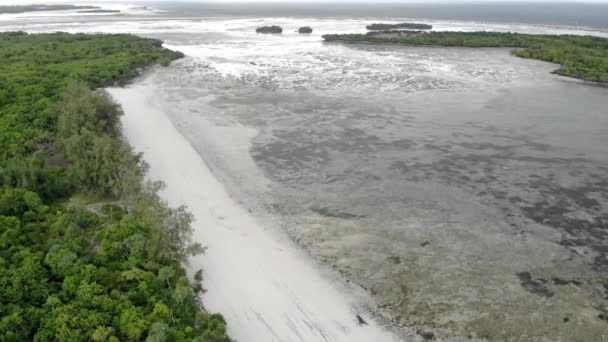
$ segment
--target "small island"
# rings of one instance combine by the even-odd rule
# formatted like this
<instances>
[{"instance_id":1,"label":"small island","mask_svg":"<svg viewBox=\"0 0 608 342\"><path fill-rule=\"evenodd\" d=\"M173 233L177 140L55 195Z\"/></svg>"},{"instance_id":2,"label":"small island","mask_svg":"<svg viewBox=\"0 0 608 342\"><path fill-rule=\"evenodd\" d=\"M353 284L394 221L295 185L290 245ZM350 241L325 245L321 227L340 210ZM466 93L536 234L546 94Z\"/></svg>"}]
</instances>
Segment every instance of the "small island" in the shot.
<instances>
[{"instance_id":1,"label":"small island","mask_svg":"<svg viewBox=\"0 0 608 342\"><path fill-rule=\"evenodd\" d=\"M389 44L418 45L423 46L428 45L479 48L484 47L492 47L515 48L510 52L517 57L535 59L560 64L560 68L553 73L593 82L608 83L608 38L589 36L565 35L541 35L500 32L415 32L398 33L398 31L387 31L382 33L352 34L332 34L322 36L326 42Z\"/></svg>"},{"instance_id":2,"label":"small island","mask_svg":"<svg viewBox=\"0 0 608 342\"><path fill-rule=\"evenodd\" d=\"M413 30L387 30L383 31L375 31L364 34L369 37L382 38L403 38L417 36L421 35L425 33L425 31Z\"/></svg>"},{"instance_id":3,"label":"small island","mask_svg":"<svg viewBox=\"0 0 608 342\"><path fill-rule=\"evenodd\" d=\"M282 27L274 25L270 26L266 26L258 27L256 29L256 33L263 33L278 34L282 33L283 30Z\"/></svg>"},{"instance_id":4,"label":"small island","mask_svg":"<svg viewBox=\"0 0 608 342\"><path fill-rule=\"evenodd\" d=\"M428 30L432 29L432 25L425 24L419 23L405 23L391 24L377 23L372 24L365 27L369 30L386 30L403 29L424 30Z\"/></svg>"},{"instance_id":5,"label":"small island","mask_svg":"<svg viewBox=\"0 0 608 342\"><path fill-rule=\"evenodd\" d=\"M298 32L301 34L308 34L313 32L313 30L310 26L299 27Z\"/></svg>"},{"instance_id":6,"label":"small island","mask_svg":"<svg viewBox=\"0 0 608 342\"><path fill-rule=\"evenodd\" d=\"M53 11L72 10L101 9L97 6L93 6L69 5L62 5L58 4L56 5L8 5L0 6L0 14L11 14L31 12L46 11Z\"/></svg>"},{"instance_id":7,"label":"small island","mask_svg":"<svg viewBox=\"0 0 608 342\"><path fill-rule=\"evenodd\" d=\"M91 10L85 10L77 12L79 13L96 13L100 14L107 13L120 13L120 10L116 10L98 9L93 9Z\"/></svg>"}]
</instances>

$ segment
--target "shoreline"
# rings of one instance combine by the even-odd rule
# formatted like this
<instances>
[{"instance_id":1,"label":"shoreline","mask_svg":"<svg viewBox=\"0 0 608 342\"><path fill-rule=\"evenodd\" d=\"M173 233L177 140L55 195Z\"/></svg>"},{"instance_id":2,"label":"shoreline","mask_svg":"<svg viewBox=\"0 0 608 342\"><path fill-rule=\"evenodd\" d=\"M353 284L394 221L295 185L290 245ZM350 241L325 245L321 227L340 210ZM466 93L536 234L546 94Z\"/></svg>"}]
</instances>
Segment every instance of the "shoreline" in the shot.
<instances>
[{"instance_id":1,"label":"shoreline","mask_svg":"<svg viewBox=\"0 0 608 342\"><path fill-rule=\"evenodd\" d=\"M174 126L166 114L154 102L154 88L143 80L132 84L125 88L109 88L109 92L123 107L125 114L123 121L124 135L137 152L144 152L144 158L150 165L149 178L163 180L168 186L160 195L172 205L186 204L197 220L193 223L194 239L208 248L205 254L191 259L187 268L190 274L204 268L203 282L207 291L203 298L205 309L223 314L227 322L229 335L237 340L276 341L291 340L314 341L395 341L400 340L378 323L368 308L369 304L362 301L362 292L353 285L342 284L327 277L308 255L297 247L285 234L279 234L262 226L258 220L229 195L222 183L213 175L204 160L187 140ZM358 320L360 316L367 323L361 324Z\"/></svg>"},{"instance_id":2,"label":"shoreline","mask_svg":"<svg viewBox=\"0 0 608 342\"><path fill-rule=\"evenodd\" d=\"M605 71L605 63L603 59L606 55L605 51L608 44L608 39L600 37L546 34L530 34L507 32L477 31L432 31L423 33L409 34L403 36L398 32L385 31L386 36L356 33L350 34L327 34L322 36L325 42L352 43L372 44L377 43L393 45L433 46L478 48L491 47L499 48L503 47L511 49L511 55L521 58L539 60L561 65L553 73L594 83L608 83L608 75Z\"/></svg>"},{"instance_id":3,"label":"shoreline","mask_svg":"<svg viewBox=\"0 0 608 342\"><path fill-rule=\"evenodd\" d=\"M333 44L331 43L350 45L350 44L359 45L369 45L392 46L419 47L444 48L444 49L451 48L478 49L497 49L508 50L510 55L518 58L522 58L512 54L511 51L515 48L507 47L479 47L457 46L449 46L438 44L420 44L398 43L378 42L367 40L358 40L339 39L335 40L326 40L322 42L325 44ZM579 77L572 76L559 73L560 64L546 61L539 60L539 61L549 63L557 66L557 68L549 73L564 78L565 81L569 81L578 82L585 85L604 88L608 88L608 82L604 82L589 80ZM526 59L537 60L532 58L523 58Z\"/></svg>"}]
</instances>

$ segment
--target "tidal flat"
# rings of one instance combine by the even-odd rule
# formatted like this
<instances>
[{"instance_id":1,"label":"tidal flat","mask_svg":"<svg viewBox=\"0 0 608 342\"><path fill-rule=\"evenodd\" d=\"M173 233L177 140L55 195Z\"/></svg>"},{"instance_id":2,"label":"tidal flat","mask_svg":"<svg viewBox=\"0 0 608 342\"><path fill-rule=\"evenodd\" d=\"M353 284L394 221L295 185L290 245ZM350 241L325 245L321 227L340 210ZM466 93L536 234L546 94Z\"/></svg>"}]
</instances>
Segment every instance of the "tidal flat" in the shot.
<instances>
[{"instance_id":1,"label":"tidal flat","mask_svg":"<svg viewBox=\"0 0 608 342\"><path fill-rule=\"evenodd\" d=\"M553 340L602 340L606 333L606 282L607 160L608 119L605 115L605 89L549 74L555 65L512 57L506 49L416 48L365 45L327 48L327 55L312 53L283 60L281 65L274 65L275 58L248 58L267 73L222 74L206 63L187 59L177 64L171 73L157 73L159 85L182 81L179 87L168 87L167 99L174 98L168 111L178 128L212 164L234 195L256 215L267 216L318 260L369 291L377 301L380 313L394 325L413 328L426 339Z\"/></svg>"}]
</instances>

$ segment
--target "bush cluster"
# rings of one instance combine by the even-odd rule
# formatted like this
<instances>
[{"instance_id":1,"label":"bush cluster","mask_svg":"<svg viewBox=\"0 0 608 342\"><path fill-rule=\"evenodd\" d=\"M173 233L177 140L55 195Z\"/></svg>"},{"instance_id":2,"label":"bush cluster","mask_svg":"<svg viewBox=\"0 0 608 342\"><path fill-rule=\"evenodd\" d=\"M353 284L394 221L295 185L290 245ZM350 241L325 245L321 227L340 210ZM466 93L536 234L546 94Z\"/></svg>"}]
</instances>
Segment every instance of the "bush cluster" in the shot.
<instances>
[{"instance_id":1,"label":"bush cluster","mask_svg":"<svg viewBox=\"0 0 608 342\"><path fill-rule=\"evenodd\" d=\"M195 284L190 283L182 266L188 256L201 252L201 246L191 241L191 215L182 207L175 209L169 207L156 194L163 184L142 182L146 166L121 138L120 125L121 109L105 92L91 90L102 86L125 83L140 73L143 68L154 63L166 64L182 55L163 48L161 41L128 35L92 35L59 33L30 35L20 32L0 33L0 341L228 341L225 322L221 316L202 312L197 294L202 291L202 272L197 273ZM94 198L83 203L77 198Z\"/></svg>"}]
</instances>

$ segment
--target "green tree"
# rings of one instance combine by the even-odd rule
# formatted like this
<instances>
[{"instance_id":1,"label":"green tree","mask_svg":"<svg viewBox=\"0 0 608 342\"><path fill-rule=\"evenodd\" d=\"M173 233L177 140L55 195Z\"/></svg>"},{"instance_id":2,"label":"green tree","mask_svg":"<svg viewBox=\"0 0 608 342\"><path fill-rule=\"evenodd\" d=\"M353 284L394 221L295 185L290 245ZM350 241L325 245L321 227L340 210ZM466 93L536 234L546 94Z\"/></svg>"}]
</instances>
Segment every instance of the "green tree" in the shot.
<instances>
[{"instance_id":1,"label":"green tree","mask_svg":"<svg viewBox=\"0 0 608 342\"><path fill-rule=\"evenodd\" d=\"M183 209L171 209L157 196L158 186L141 186L146 166L121 138L119 121L123 111L104 92L89 90L105 85L124 82L137 74L136 69L157 61L175 59L180 55L162 48L160 41L127 35L44 34L0 33L0 341L191 341L197 338L212 342L207 335L228 342L224 325L201 311L193 296L182 265L185 257L197 249L191 238L191 216ZM95 195L82 198L102 198L100 204L68 198L83 190ZM111 195L129 211L105 201Z\"/></svg>"},{"instance_id":2,"label":"green tree","mask_svg":"<svg viewBox=\"0 0 608 342\"><path fill-rule=\"evenodd\" d=\"M143 315L139 309L131 307L123 311L120 316L118 325L119 327L119 331L123 334L130 340L139 340L144 331L145 325L145 321Z\"/></svg>"}]
</instances>

